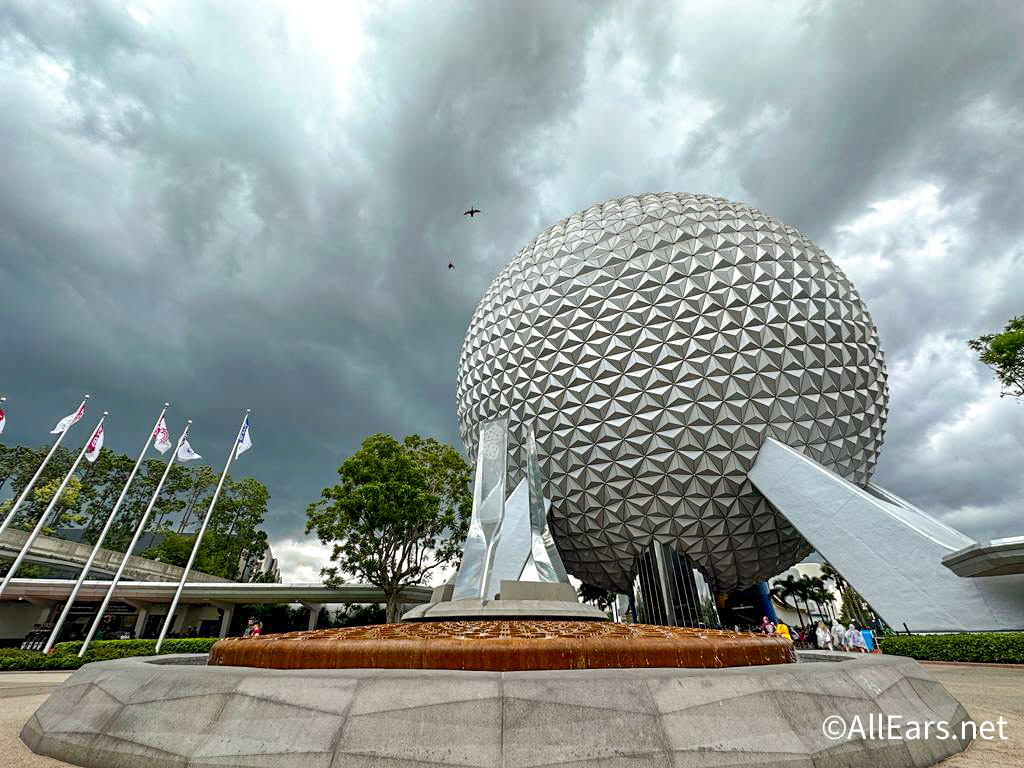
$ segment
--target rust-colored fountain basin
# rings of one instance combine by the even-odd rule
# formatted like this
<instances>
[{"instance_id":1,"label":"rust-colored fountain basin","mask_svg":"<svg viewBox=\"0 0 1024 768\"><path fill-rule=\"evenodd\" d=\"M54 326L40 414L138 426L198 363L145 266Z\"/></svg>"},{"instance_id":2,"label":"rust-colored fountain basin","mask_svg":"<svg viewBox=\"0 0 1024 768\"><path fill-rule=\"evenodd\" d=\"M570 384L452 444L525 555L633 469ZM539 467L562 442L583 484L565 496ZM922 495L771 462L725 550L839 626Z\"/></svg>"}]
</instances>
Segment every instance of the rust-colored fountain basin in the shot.
<instances>
[{"instance_id":1,"label":"rust-colored fountain basin","mask_svg":"<svg viewBox=\"0 0 1024 768\"><path fill-rule=\"evenodd\" d=\"M716 668L787 663L795 660L792 643L784 638L729 631L590 621L514 620L425 622L332 629L220 640L210 651L209 664L280 669L327 668L430 669L494 671L668 667Z\"/></svg>"}]
</instances>

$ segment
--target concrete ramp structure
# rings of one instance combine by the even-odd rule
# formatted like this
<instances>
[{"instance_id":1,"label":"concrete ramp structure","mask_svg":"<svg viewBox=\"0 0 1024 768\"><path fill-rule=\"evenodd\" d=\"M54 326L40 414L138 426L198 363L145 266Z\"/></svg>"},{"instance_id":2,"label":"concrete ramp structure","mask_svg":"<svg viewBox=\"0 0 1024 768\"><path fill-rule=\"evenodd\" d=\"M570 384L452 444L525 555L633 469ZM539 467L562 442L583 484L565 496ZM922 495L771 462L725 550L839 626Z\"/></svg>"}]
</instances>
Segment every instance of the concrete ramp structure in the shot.
<instances>
[{"instance_id":1,"label":"concrete ramp structure","mask_svg":"<svg viewBox=\"0 0 1024 768\"><path fill-rule=\"evenodd\" d=\"M1024 573L966 578L958 575L943 560L954 553L975 549L978 543L887 491L871 484L864 489L842 478L795 449L767 437L748 476L762 494L826 560L834 566L886 622L895 629L909 628L913 632L1024 630Z\"/></svg>"},{"instance_id":2,"label":"concrete ramp structure","mask_svg":"<svg viewBox=\"0 0 1024 768\"><path fill-rule=\"evenodd\" d=\"M51 536L39 535L29 550L26 562L66 567L81 570L92 551L92 545ZM126 578L134 581L165 582L179 581L183 572L181 567L132 554L124 571ZM29 533L12 527L0 534L0 558L15 558L29 537ZM121 552L100 548L89 572L111 576L116 572L124 556ZM192 569L188 578L192 582L223 583L226 579Z\"/></svg>"}]
</instances>

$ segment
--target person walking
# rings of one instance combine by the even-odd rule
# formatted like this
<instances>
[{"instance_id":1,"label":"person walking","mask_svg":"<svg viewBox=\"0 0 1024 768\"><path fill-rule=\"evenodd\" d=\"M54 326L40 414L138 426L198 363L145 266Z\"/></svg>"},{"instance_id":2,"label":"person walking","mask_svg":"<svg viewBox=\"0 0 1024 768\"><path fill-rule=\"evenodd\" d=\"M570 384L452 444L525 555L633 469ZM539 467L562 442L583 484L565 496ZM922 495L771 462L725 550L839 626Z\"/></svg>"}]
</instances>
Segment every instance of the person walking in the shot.
<instances>
[{"instance_id":1,"label":"person walking","mask_svg":"<svg viewBox=\"0 0 1024 768\"><path fill-rule=\"evenodd\" d=\"M760 631L766 635L771 636L775 634L775 625L771 622L767 616L764 616L760 629Z\"/></svg>"},{"instance_id":2,"label":"person walking","mask_svg":"<svg viewBox=\"0 0 1024 768\"><path fill-rule=\"evenodd\" d=\"M819 621L817 625L815 635L818 650L827 650L831 651L833 648L833 641L832 634L823 622Z\"/></svg>"},{"instance_id":3,"label":"person walking","mask_svg":"<svg viewBox=\"0 0 1024 768\"><path fill-rule=\"evenodd\" d=\"M846 643L850 650L855 650L860 653L866 653L867 651L863 636L859 630L855 626L851 621L846 633Z\"/></svg>"},{"instance_id":4,"label":"person walking","mask_svg":"<svg viewBox=\"0 0 1024 768\"><path fill-rule=\"evenodd\" d=\"M846 644L846 633L839 621L834 619L832 625L831 631L833 640L833 645L835 650L845 651L847 647Z\"/></svg>"},{"instance_id":5,"label":"person walking","mask_svg":"<svg viewBox=\"0 0 1024 768\"><path fill-rule=\"evenodd\" d=\"M792 638L788 627L780 620L775 626L775 634L783 637L792 642Z\"/></svg>"}]
</instances>

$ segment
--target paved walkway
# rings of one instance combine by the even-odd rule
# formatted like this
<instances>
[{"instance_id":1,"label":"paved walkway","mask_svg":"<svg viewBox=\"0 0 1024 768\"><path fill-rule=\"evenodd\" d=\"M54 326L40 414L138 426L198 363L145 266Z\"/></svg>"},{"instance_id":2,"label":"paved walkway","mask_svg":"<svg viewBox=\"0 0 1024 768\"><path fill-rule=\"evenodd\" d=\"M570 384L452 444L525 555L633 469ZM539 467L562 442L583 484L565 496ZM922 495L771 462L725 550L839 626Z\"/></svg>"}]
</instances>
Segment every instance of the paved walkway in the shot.
<instances>
[{"instance_id":1,"label":"paved walkway","mask_svg":"<svg viewBox=\"0 0 1024 768\"><path fill-rule=\"evenodd\" d=\"M57 671L53 672L0 672L0 754L4 768L58 768L69 764L49 758L37 756L25 747L18 737L23 725L54 688L70 676L70 672Z\"/></svg>"},{"instance_id":2,"label":"paved walkway","mask_svg":"<svg viewBox=\"0 0 1024 768\"><path fill-rule=\"evenodd\" d=\"M942 768L1018 768L1024 764L1024 666L968 665L925 663L925 667L955 696L961 700L976 721L996 720L1000 715L1009 722L1006 728L1007 741L974 741L967 751L942 762ZM3 768L59 768L70 764L32 754L19 740L18 735L23 725L54 688L67 678L69 672L0 673L0 752Z\"/></svg>"},{"instance_id":3,"label":"paved walkway","mask_svg":"<svg viewBox=\"0 0 1024 768\"><path fill-rule=\"evenodd\" d=\"M998 665L923 663L924 667L964 704L975 722L996 721L1001 716L1008 721L1005 731L1008 741L985 741L977 738L966 751L943 762L941 768L1020 768L1024 763L1024 665L1003 666Z\"/></svg>"}]
</instances>

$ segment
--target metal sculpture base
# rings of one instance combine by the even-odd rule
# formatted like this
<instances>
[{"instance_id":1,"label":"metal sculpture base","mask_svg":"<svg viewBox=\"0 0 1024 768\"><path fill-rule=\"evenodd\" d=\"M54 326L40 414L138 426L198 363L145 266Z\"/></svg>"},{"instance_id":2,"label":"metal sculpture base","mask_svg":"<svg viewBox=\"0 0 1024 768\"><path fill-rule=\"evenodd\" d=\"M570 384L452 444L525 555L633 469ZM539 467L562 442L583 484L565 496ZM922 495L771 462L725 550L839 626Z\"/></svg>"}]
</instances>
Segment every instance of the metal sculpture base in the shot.
<instances>
[{"instance_id":1,"label":"metal sculpture base","mask_svg":"<svg viewBox=\"0 0 1024 768\"><path fill-rule=\"evenodd\" d=\"M417 606L404 614L402 618L403 622L478 620L484 619L497 620L530 619L608 621L608 617L596 607L573 601L535 600L484 600L470 599L429 603Z\"/></svg>"},{"instance_id":2,"label":"metal sculpture base","mask_svg":"<svg viewBox=\"0 0 1024 768\"><path fill-rule=\"evenodd\" d=\"M789 664L721 669L620 669L502 672L372 669L277 670L239 667L174 666L196 657L116 660L85 665L51 694L22 729L21 739L36 753L88 768L252 768L320 768L438 766L485 766L493 768L647 766L757 766L763 768L882 766L889 768L924 768L965 749L967 739L940 739L934 727L918 740L896 733L888 739L828 739L821 730L825 717L839 713L849 722L877 721L880 712L920 723L944 720L958 736L968 713L932 676L911 659L878 655L856 655L850 661Z\"/></svg>"},{"instance_id":3,"label":"metal sculpture base","mask_svg":"<svg viewBox=\"0 0 1024 768\"><path fill-rule=\"evenodd\" d=\"M402 621L446 621L460 619L474 620L485 619L530 619L607 621L608 617L596 607L580 603L574 590L569 584L541 582L502 581L497 599L468 598L453 601L451 584L435 588L431 603L417 606L403 614Z\"/></svg>"}]
</instances>

